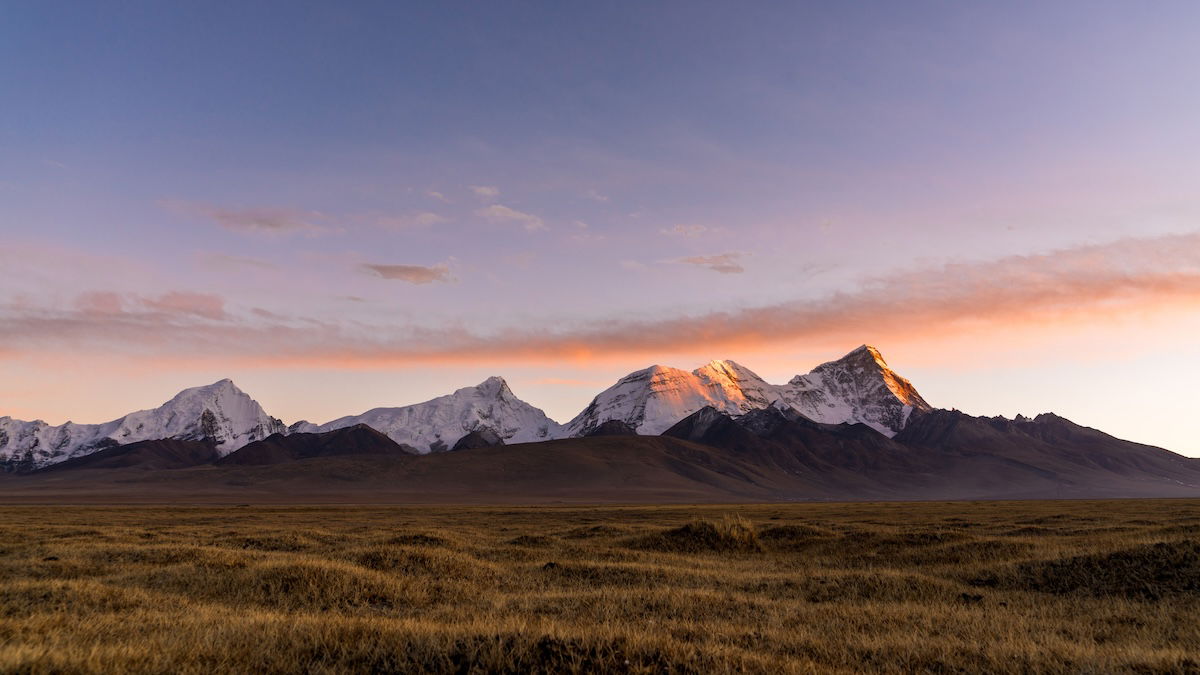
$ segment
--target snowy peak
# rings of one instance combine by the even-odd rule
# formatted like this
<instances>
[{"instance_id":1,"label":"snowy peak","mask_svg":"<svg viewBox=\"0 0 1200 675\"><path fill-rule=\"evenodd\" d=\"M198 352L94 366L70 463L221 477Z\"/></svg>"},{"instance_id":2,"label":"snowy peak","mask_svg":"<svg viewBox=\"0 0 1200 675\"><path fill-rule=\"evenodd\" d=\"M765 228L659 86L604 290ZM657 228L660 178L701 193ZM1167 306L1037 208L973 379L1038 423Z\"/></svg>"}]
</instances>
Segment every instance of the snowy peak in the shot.
<instances>
[{"instance_id":1,"label":"snowy peak","mask_svg":"<svg viewBox=\"0 0 1200 675\"><path fill-rule=\"evenodd\" d=\"M399 444L411 446L422 453L450 450L462 438L474 432L492 432L506 444L530 442L560 437L562 433L561 426L546 416L543 411L519 399L511 390L503 378L493 376L474 386L461 388L450 394L409 406L373 409L362 414L340 418L321 425L306 425L305 430L324 432L363 423L387 435Z\"/></svg>"},{"instance_id":2,"label":"snowy peak","mask_svg":"<svg viewBox=\"0 0 1200 675\"><path fill-rule=\"evenodd\" d=\"M260 404L240 389L229 379L222 379L210 385L186 389L182 391L158 409L133 413L122 419L121 431L124 438L158 431L164 435L136 439L171 438L182 440L203 440L214 444L222 457L249 443L286 430L282 422L266 414ZM121 440L122 444L133 441Z\"/></svg>"},{"instance_id":3,"label":"snowy peak","mask_svg":"<svg viewBox=\"0 0 1200 675\"><path fill-rule=\"evenodd\" d=\"M158 408L134 412L104 424L77 424L70 422L54 427L41 421L29 422L0 418L0 464L15 469L34 469L88 454L104 448L147 440L169 439L205 441L212 444L220 455L226 455L251 442L286 430L281 422L265 413L261 406L226 378L209 385L185 389Z\"/></svg>"},{"instance_id":4,"label":"snowy peak","mask_svg":"<svg viewBox=\"0 0 1200 675\"><path fill-rule=\"evenodd\" d=\"M706 407L733 417L774 406L784 410L791 409L818 422L833 424L863 423L890 437L902 429L913 410L929 410L929 406L908 380L891 371L879 350L865 344L840 359L820 365L807 375L798 375L785 385L773 385L749 369L731 360L715 360L690 372L658 365L631 373L593 399L587 408L565 426L571 436L585 435L609 420L622 421L642 434L659 434L684 418Z\"/></svg>"},{"instance_id":5,"label":"snowy peak","mask_svg":"<svg viewBox=\"0 0 1200 675\"><path fill-rule=\"evenodd\" d=\"M870 345L863 345L840 359L822 364L806 375L798 375L780 389L784 400L799 412L819 422L836 424L857 422L865 424L888 436L893 436L903 428L913 410L927 411L931 408L909 381L891 370L880 352Z\"/></svg>"},{"instance_id":6,"label":"snowy peak","mask_svg":"<svg viewBox=\"0 0 1200 675\"><path fill-rule=\"evenodd\" d=\"M630 373L599 394L568 425L561 425L515 395L504 379L497 376L422 403L399 407L381 407L319 425L301 421L286 427L228 379L183 390L159 408L131 413L105 424L65 424L53 427L41 421L27 422L0 416L0 468L18 469L37 468L113 446L158 439L199 440L210 442L221 456L275 433L324 432L364 424L420 452L447 451L472 432L481 438L493 433L502 443L513 444L589 434L610 421L645 435L659 434L704 407L731 418L774 407L788 415L792 410L815 421L830 424L863 423L890 437L903 429L912 413L931 409L909 381L892 371L878 350L865 344L837 360L825 363L781 386L768 383L751 370L731 360L714 360L690 372L659 364Z\"/></svg>"},{"instance_id":7,"label":"snowy peak","mask_svg":"<svg viewBox=\"0 0 1200 675\"><path fill-rule=\"evenodd\" d=\"M659 434L689 415L708 406L735 416L768 405L778 398L775 388L750 370L731 361L713 361L691 372L665 366L657 365L629 374L594 398L587 408L566 425L566 432L572 436L587 435L604 423L613 420L620 421L644 435Z\"/></svg>"},{"instance_id":8,"label":"snowy peak","mask_svg":"<svg viewBox=\"0 0 1200 675\"><path fill-rule=\"evenodd\" d=\"M514 399L515 397L507 383L502 377L496 376L491 376L479 384L472 387L466 387L455 391L453 395L469 395L473 393L483 398Z\"/></svg>"},{"instance_id":9,"label":"snowy peak","mask_svg":"<svg viewBox=\"0 0 1200 675\"><path fill-rule=\"evenodd\" d=\"M713 392L714 398L727 400L734 403L736 408L743 413L753 409L769 406L780 397L776 387L766 382L754 372L730 360L715 360L693 371L694 375L709 386L720 391Z\"/></svg>"},{"instance_id":10,"label":"snowy peak","mask_svg":"<svg viewBox=\"0 0 1200 675\"><path fill-rule=\"evenodd\" d=\"M863 373L876 372L886 388L902 403L915 409L926 410L932 409L930 405L922 398L910 381L898 374L890 368L880 352L874 347L867 345L863 345L833 364L843 364L862 369ZM834 365L825 363L822 368Z\"/></svg>"}]
</instances>

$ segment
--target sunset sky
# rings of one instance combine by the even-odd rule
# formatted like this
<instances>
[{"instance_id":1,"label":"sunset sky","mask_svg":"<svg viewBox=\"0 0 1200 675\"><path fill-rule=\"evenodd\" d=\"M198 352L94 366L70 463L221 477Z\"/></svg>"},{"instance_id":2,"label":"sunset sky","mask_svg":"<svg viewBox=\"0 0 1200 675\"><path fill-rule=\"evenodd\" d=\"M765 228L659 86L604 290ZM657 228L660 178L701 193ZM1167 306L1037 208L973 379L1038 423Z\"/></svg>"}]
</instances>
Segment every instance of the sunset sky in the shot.
<instances>
[{"instance_id":1,"label":"sunset sky","mask_svg":"<svg viewBox=\"0 0 1200 675\"><path fill-rule=\"evenodd\" d=\"M753 3L80 2L6 1L0 30L0 416L95 423L162 403L180 389L230 377L276 417L322 422L377 406L412 404L502 374L518 395L564 423L620 376L656 362L691 369L713 358L734 359L777 384L869 342L934 405L981 415L1054 412L1122 437L1200 457L1194 422L1200 400L1200 3L1188 1Z\"/></svg>"}]
</instances>

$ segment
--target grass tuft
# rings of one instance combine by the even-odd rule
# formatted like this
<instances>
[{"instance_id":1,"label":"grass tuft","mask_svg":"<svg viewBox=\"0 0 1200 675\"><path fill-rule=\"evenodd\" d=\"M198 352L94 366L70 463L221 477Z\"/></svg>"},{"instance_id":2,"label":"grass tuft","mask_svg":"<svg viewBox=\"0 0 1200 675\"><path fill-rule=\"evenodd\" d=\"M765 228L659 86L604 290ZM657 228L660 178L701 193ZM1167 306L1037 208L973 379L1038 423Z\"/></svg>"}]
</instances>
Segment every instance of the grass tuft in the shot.
<instances>
[{"instance_id":1,"label":"grass tuft","mask_svg":"<svg viewBox=\"0 0 1200 675\"><path fill-rule=\"evenodd\" d=\"M726 516L720 520L697 520L681 526L643 537L633 542L633 547L642 549L676 553L701 553L712 552L735 553L753 553L762 552L763 548L753 525L741 516Z\"/></svg>"}]
</instances>

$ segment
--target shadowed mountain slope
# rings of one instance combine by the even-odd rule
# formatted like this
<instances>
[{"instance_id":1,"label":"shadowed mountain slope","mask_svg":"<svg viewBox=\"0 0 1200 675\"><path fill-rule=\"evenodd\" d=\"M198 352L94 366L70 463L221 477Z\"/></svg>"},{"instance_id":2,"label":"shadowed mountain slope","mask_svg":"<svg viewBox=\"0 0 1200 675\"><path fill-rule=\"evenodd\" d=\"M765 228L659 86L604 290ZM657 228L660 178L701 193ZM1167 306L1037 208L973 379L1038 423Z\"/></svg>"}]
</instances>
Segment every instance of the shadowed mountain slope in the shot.
<instances>
[{"instance_id":1,"label":"shadowed mountain slope","mask_svg":"<svg viewBox=\"0 0 1200 675\"><path fill-rule=\"evenodd\" d=\"M815 483L783 475L778 483L728 452L674 438L651 436L601 436L421 455L359 454L290 459L270 464L236 464L229 462L168 471L129 472L88 469L21 475L0 475L0 502L24 501L77 502L144 501L289 502L478 503L767 501L801 493L826 498L832 497Z\"/></svg>"},{"instance_id":2,"label":"shadowed mountain slope","mask_svg":"<svg viewBox=\"0 0 1200 675\"><path fill-rule=\"evenodd\" d=\"M726 502L733 501L1080 498L1200 496L1200 462L1162 450L1123 441L1049 415L1035 420L995 420L941 410L914 416L907 430L892 440L862 424L819 424L788 408L770 407L734 418L709 407L677 423L662 436L609 435L470 449L458 452L414 455L365 425L321 434L274 435L210 464L181 468L159 464L143 472L112 471L119 457L135 458L148 450L133 448L62 469L23 476L0 476L0 501L167 501L534 503L562 502Z\"/></svg>"},{"instance_id":3,"label":"shadowed mountain slope","mask_svg":"<svg viewBox=\"0 0 1200 675\"><path fill-rule=\"evenodd\" d=\"M400 445L387 436L362 423L353 426L324 433L294 433L289 435L275 434L264 440L252 443L217 461L221 465L270 465L305 459L354 455L368 455L401 456L416 453L414 449Z\"/></svg>"},{"instance_id":4,"label":"shadowed mountain slope","mask_svg":"<svg viewBox=\"0 0 1200 675\"><path fill-rule=\"evenodd\" d=\"M220 457L214 445L200 441L162 439L143 441L109 448L45 467L40 472L57 472L94 469L124 469L147 470L178 469L211 463Z\"/></svg>"}]
</instances>

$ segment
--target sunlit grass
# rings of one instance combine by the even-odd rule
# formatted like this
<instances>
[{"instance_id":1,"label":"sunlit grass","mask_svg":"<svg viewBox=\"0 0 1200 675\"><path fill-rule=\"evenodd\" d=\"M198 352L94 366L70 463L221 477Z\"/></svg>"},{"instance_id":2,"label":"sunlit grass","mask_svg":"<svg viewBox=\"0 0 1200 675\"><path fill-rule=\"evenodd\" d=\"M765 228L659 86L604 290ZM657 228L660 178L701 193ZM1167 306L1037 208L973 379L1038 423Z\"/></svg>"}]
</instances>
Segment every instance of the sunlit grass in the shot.
<instances>
[{"instance_id":1,"label":"sunlit grass","mask_svg":"<svg viewBox=\"0 0 1200 675\"><path fill-rule=\"evenodd\" d=\"M1200 502L1196 501L1083 502L558 508L415 507L411 508L154 508L10 507L0 528L0 672L591 671L647 672L1084 671L1188 672L1200 669Z\"/></svg>"}]
</instances>

